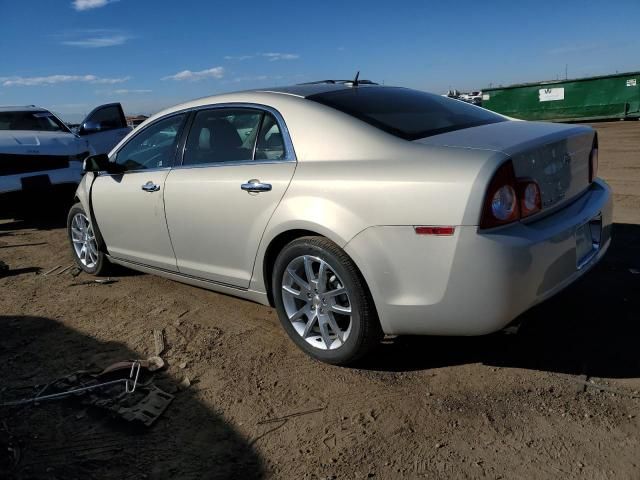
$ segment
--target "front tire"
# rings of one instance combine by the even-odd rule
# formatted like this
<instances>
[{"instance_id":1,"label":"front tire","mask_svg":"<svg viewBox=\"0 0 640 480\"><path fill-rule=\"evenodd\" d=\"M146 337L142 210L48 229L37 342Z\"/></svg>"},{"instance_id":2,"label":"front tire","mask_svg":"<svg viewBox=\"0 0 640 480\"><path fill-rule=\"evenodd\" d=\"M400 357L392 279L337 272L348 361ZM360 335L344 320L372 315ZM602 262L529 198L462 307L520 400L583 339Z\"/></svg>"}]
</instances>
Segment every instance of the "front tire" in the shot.
<instances>
[{"instance_id":1,"label":"front tire","mask_svg":"<svg viewBox=\"0 0 640 480\"><path fill-rule=\"evenodd\" d=\"M108 270L109 264L104 253L100 251L95 234L88 215L85 211L81 203L78 202L71 207L67 219L67 231L71 247L72 255L77 266L87 273L98 276L104 274Z\"/></svg>"},{"instance_id":2,"label":"front tire","mask_svg":"<svg viewBox=\"0 0 640 480\"><path fill-rule=\"evenodd\" d=\"M371 296L362 275L347 254L330 240L320 237L302 237L291 242L279 253L274 266L272 280L272 290L279 318L285 330L296 345L312 357L329 364L346 365L356 362L378 345L383 335Z\"/></svg>"}]
</instances>

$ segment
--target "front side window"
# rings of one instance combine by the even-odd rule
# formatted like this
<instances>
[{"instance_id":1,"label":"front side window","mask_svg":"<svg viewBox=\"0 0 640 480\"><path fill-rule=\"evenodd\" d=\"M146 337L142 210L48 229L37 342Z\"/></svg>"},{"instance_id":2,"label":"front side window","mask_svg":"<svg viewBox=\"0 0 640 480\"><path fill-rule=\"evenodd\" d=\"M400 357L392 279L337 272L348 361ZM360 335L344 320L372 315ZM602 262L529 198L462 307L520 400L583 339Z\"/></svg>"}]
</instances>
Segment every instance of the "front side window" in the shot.
<instances>
[{"instance_id":1,"label":"front side window","mask_svg":"<svg viewBox=\"0 0 640 480\"><path fill-rule=\"evenodd\" d=\"M176 149L186 114L179 114L156 122L143 130L135 136L117 153L115 161L127 170L136 170L162 168L171 166L176 153Z\"/></svg>"}]
</instances>

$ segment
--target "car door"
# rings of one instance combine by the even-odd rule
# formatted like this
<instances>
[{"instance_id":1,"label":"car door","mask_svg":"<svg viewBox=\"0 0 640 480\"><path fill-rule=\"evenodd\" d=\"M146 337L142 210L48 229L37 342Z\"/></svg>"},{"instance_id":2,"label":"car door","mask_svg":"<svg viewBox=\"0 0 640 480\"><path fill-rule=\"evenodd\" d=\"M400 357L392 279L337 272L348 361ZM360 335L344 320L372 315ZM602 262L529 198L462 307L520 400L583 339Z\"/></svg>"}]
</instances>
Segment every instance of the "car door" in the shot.
<instances>
[{"instance_id":1,"label":"car door","mask_svg":"<svg viewBox=\"0 0 640 480\"><path fill-rule=\"evenodd\" d=\"M87 139L93 148L96 154L107 153L132 130L128 127L122 107L120 103L112 103L99 106L90 112L81 124L78 134Z\"/></svg>"},{"instance_id":2,"label":"car door","mask_svg":"<svg viewBox=\"0 0 640 480\"><path fill-rule=\"evenodd\" d=\"M187 115L183 113L163 118L146 126L124 144L110 159L123 167L125 173L117 174L99 173L92 186L91 197L95 218L110 255L117 258L176 272L176 263L167 228L163 198L166 177L174 160Z\"/></svg>"},{"instance_id":3,"label":"car door","mask_svg":"<svg viewBox=\"0 0 640 480\"><path fill-rule=\"evenodd\" d=\"M216 108L197 111L194 115L185 145L182 163L171 170L165 183L165 202L167 222L180 272L224 284L245 288L249 286L256 254L261 237L272 214L286 191L296 166L294 153L282 120L277 112L250 108Z\"/></svg>"}]
</instances>

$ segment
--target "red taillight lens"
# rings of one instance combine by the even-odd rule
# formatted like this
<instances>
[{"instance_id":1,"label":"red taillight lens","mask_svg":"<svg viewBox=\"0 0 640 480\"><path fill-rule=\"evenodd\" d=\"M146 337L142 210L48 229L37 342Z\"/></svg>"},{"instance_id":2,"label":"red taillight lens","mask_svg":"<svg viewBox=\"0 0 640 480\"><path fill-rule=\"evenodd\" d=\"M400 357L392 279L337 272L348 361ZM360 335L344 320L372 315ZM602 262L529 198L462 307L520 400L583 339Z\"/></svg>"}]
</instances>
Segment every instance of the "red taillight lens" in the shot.
<instances>
[{"instance_id":1,"label":"red taillight lens","mask_svg":"<svg viewBox=\"0 0 640 480\"><path fill-rule=\"evenodd\" d=\"M489 228L507 224L529 216L539 212L542 208L541 194L539 186L535 181L528 179L517 179L515 175L512 162L507 160L496 172L487 191L484 203L482 216L480 222L480 228Z\"/></svg>"},{"instance_id":2,"label":"red taillight lens","mask_svg":"<svg viewBox=\"0 0 640 480\"><path fill-rule=\"evenodd\" d=\"M485 199L483 207L483 211L480 223L480 228L489 228L510 223L520 218L520 214L516 192L516 185L512 162L508 161L499 167L490 183Z\"/></svg>"},{"instance_id":3,"label":"red taillight lens","mask_svg":"<svg viewBox=\"0 0 640 480\"><path fill-rule=\"evenodd\" d=\"M524 180L518 182L519 190L519 196L521 217L523 218L531 215L541 210L541 196L539 186L535 181Z\"/></svg>"}]
</instances>

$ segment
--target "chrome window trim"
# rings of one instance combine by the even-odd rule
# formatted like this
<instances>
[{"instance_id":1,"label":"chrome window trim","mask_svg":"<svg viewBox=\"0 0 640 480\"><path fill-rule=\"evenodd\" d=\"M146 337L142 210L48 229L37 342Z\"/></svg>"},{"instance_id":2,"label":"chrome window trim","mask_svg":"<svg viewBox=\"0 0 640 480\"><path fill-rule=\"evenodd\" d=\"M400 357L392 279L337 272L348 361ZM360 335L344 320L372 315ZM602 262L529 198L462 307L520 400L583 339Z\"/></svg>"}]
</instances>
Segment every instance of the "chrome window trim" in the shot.
<instances>
[{"instance_id":1,"label":"chrome window trim","mask_svg":"<svg viewBox=\"0 0 640 480\"><path fill-rule=\"evenodd\" d=\"M176 170L181 169L208 168L229 166L238 166L259 165L272 164L295 163L297 160L286 160L259 160L255 161L251 160L231 161L213 162L209 163L205 163L194 165L179 165L172 168Z\"/></svg>"},{"instance_id":2,"label":"chrome window trim","mask_svg":"<svg viewBox=\"0 0 640 480\"><path fill-rule=\"evenodd\" d=\"M204 110L243 108L256 110L272 114L276 120L283 139L285 150L285 156L283 159L271 160L267 159L261 160L246 160L232 161L212 162L193 165L184 165L183 163L186 146L186 141L182 150L179 154L179 164L174 165L173 169L183 169L246 165L251 165L298 162L287 126L280 112L272 107L261 104L246 102L226 102L224 103L202 105L188 109L195 113Z\"/></svg>"}]
</instances>

